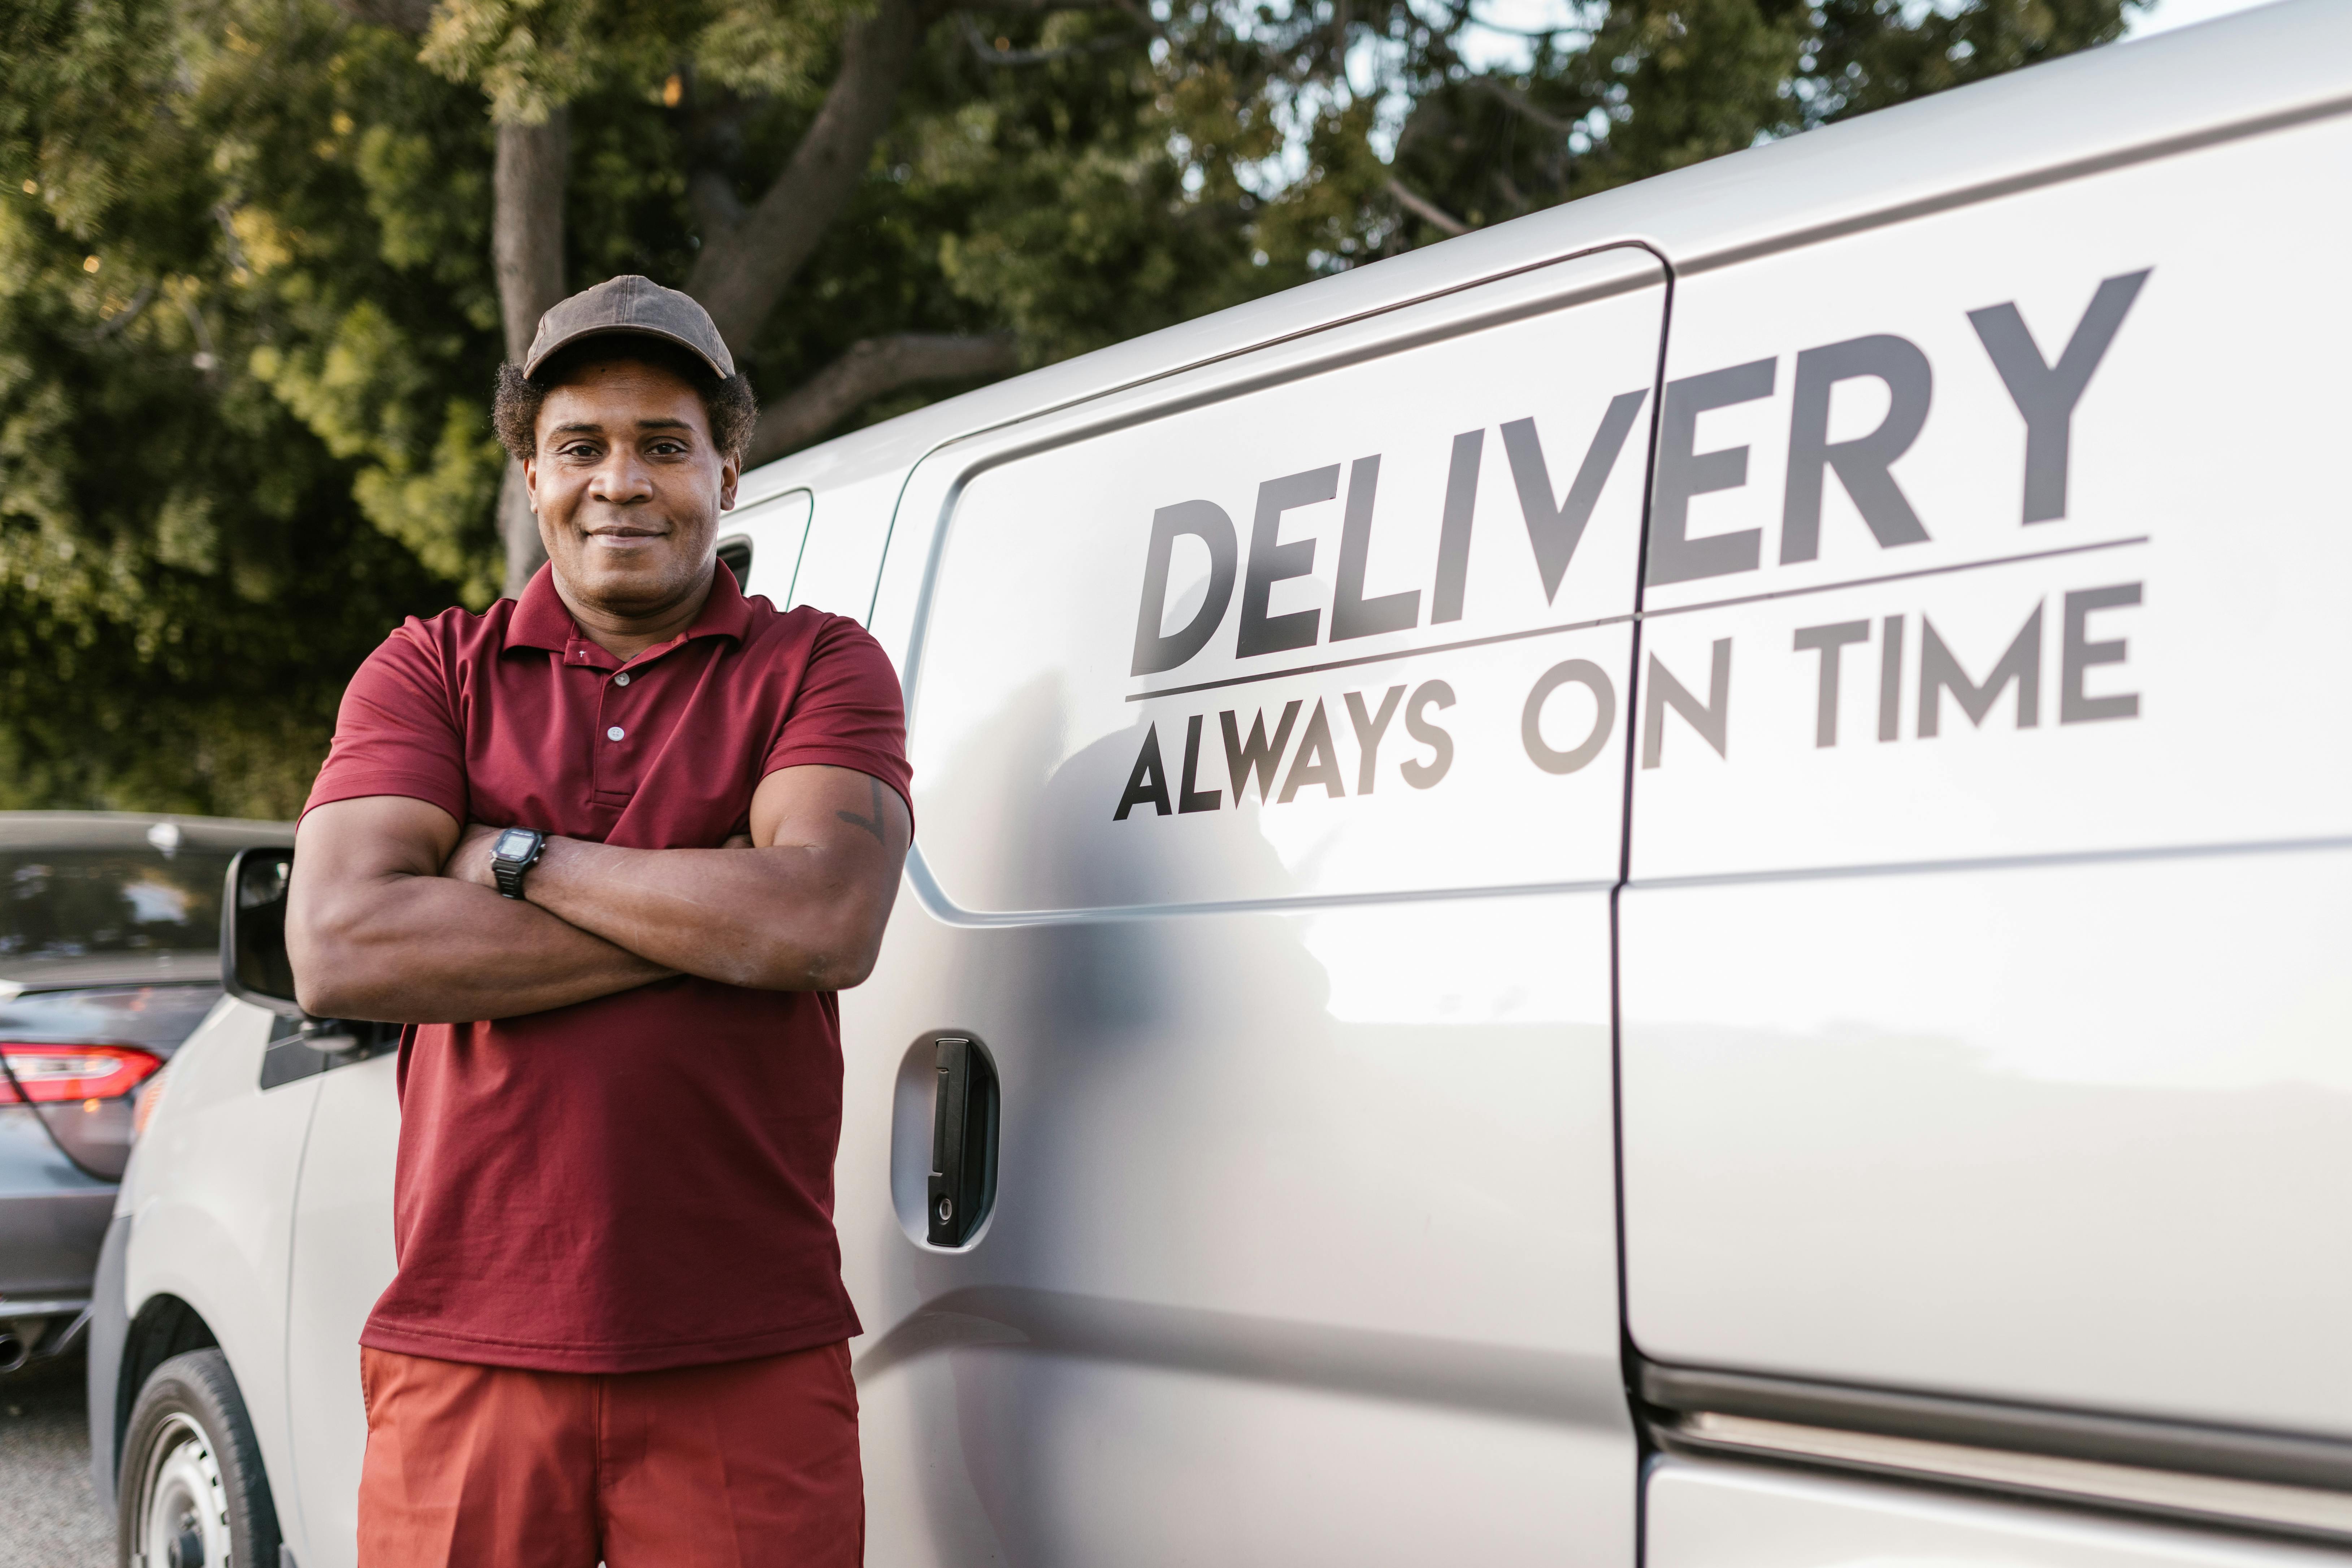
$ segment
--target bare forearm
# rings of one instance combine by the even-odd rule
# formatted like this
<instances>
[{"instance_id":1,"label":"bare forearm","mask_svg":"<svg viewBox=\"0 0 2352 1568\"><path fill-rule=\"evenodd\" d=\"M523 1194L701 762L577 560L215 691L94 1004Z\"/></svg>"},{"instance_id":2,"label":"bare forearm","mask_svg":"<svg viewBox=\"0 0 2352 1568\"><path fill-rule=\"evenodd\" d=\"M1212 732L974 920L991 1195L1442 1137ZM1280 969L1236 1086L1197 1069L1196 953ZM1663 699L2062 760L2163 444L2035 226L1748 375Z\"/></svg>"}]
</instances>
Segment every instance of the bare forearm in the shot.
<instances>
[{"instance_id":1,"label":"bare forearm","mask_svg":"<svg viewBox=\"0 0 2352 1568\"><path fill-rule=\"evenodd\" d=\"M334 889L289 921L289 945L303 1007L315 1015L410 1023L473 1021L540 1012L634 988L674 972L563 921L548 910L503 898L490 889L445 877L398 874Z\"/></svg>"},{"instance_id":2,"label":"bare forearm","mask_svg":"<svg viewBox=\"0 0 2352 1568\"><path fill-rule=\"evenodd\" d=\"M877 908L869 885L835 854L815 846L781 844L765 848L636 850L571 839L551 839L525 881L528 900L568 924L669 968L732 984L780 990L839 989L864 979L888 911L887 898Z\"/></svg>"}]
</instances>

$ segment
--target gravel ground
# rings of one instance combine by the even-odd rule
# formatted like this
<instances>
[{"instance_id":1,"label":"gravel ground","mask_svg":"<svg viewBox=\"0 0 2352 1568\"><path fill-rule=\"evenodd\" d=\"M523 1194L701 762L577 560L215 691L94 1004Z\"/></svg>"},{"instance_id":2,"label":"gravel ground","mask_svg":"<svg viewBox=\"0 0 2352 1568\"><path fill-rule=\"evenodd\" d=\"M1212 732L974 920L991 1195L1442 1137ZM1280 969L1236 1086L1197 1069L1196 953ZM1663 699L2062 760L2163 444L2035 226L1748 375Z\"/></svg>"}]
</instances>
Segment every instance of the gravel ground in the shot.
<instances>
[{"instance_id":1,"label":"gravel ground","mask_svg":"<svg viewBox=\"0 0 2352 1568\"><path fill-rule=\"evenodd\" d=\"M0 1379L0 1568L111 1568L115 1561L113 1521L99 1510L89 1479L83 1359L79 1354Z\"/></svg>"}]
</instances>

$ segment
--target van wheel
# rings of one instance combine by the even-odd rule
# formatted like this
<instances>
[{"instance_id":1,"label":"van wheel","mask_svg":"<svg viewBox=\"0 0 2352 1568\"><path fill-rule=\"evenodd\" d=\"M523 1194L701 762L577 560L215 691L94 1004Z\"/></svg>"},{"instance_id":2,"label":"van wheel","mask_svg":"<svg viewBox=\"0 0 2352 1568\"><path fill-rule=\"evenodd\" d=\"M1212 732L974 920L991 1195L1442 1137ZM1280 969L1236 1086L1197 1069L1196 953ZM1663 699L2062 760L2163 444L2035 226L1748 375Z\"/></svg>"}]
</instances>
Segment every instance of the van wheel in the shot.
<instances>
[{"instance_id":1,"label":"van wheel","mask_svg":"<svg viewBox=\"0 0 2352 1568\"><path fill-rule=\"evenodd\" d=\"M226 1357L215 1347L166 1360L146 1381L127 1425L120 1492L119 1541L121 1568L278 1568L280 1533L256 1438Z\"/></svg>"}]
</instances>

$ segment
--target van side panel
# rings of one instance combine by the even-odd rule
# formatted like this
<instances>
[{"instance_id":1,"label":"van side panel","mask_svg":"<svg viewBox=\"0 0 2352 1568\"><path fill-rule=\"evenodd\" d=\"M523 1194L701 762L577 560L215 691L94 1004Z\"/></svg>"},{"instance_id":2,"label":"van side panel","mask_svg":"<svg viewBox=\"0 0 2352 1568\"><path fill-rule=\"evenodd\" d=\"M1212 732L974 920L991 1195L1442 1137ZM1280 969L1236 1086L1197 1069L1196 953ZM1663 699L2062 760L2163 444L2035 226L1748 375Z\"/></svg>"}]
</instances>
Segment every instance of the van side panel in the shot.
<instances>
[{"instance_id":1,"label":"van side panel","mask_svg":"<svg viewBox=\"0 0 2352 1568\"><path fill-rule=\"evenodd\" d=\"M1643 1005L1628 1077L1630 1268L1638 1343L1663 1361L2320 1431L2352 1431L2352 1287L2335 1198L2351 1178L2352 849L2323 855L2217 856L1658 890L1628 902L1625 989Z\"/></svg>"},{"instance_id":2,"label":"van side panel","mask_svg":"<svg viewBox=\"0 0 2352 1568\"><path fill-rule=\"evenodd\" d=\"M916 1563L1631 1563L1636 1456L1620 1373L1610 1102L1608 890L1621 853L1625 692L1644 450L1665 293L1656 261L1632 249L1604 253L1254 355L939 454L910 481L882 587L877 635L908 654L919 846L879 970L843 1002L850 1086L838 1212L849 1284L872 1334L858 1357L876 1559ZM931 1247L924 1219L939 1032L980 1041L1003 1086L995 1206L969 1245Z\"/></svg>"},{"instance_id":3,"label":"van side panel","mask_svg":"<svg viewBox=\"0 0 2352 1568\"><path fill-rule=\"evenodd\" d=\"M1716 692L1719 742L1654 683L1645 693L1623 919L1624 1121L1630 1331L1643 1354L1671 1363L2352 1434L2352 1262L2326 1237L2331 1198L2352 1185L2352 721L2338 675L2352 542L2340 455L2352 414L2352 302L2336 280L2352 230L2344 203L2311 199L2352 179L2352 126L2337 117L1703 271L1678 288L1643 637L1644 679ZM1707 378L1757 364L1734 397Z\"/></svg>"},{"instance_id":4,"label":"van side panel","mask_svg":"<svg viewBox=\"0 0 2352 1568\"><path fill-rule=\"evenodd\" d=\"M1636 1461L1614 1348L1604 990L1555 978L1525 990L1494 961L1606 951L1605 900L1573 898L965 931L935 923L894 937L893 967L843 1000L858 1127L898 1125L898 1138L845 1137L838 1212L847 1278L869 1333L856 1347L873 1561L900 1563L1415 1563L1446 1559L1448 1542L1495 1563L1630 1564ZM1002 1173L988 1228L968 1251L942 1252L917 1241L930 1138L929 1030L964 1030L992 1049L1003 1084ZM887 1163L919 1167L908 1200L893 1205Z\"/></svg>"}]
</instances>

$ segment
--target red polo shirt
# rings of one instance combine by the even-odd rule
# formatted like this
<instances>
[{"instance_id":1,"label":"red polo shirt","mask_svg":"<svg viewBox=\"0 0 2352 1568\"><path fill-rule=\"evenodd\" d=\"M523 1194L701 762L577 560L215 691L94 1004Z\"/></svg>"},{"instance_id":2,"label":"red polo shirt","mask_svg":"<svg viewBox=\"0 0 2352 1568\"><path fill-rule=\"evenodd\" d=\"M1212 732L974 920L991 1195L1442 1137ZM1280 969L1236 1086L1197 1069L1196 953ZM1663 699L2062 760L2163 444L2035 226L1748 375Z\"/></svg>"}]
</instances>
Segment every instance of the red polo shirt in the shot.
<instances>
[{"instance_id":1,"label":"red polo shirt","mask_svg":"<svg viewBox=\"0 0 2352 1568\"><path fill-rule=\"evenodd\" d=\"M366 1324L363 1345L437 1359L567 1372L623 1372L740 1360L832 1342L861 1331L841 1280L832 1208L843 1078L834 994L761 991L683 976L571 1007L487 1022L414 1026L403 1040L394 1222L398 1273ZM406 622L364 663L345 691L332 747L307 805L389 794L429 801L457 818L648 849L714 846L746 827L752 793L769 772L807 763L855 768L908 795L901 691L880 647L852 620L745 597L722 566L701 616L683 636L622 663L577 630L543 567L518 600Z\"/></svg>"}]
</instances>

